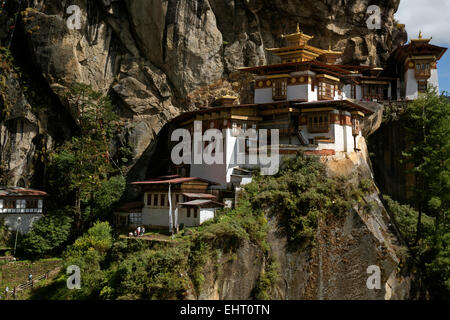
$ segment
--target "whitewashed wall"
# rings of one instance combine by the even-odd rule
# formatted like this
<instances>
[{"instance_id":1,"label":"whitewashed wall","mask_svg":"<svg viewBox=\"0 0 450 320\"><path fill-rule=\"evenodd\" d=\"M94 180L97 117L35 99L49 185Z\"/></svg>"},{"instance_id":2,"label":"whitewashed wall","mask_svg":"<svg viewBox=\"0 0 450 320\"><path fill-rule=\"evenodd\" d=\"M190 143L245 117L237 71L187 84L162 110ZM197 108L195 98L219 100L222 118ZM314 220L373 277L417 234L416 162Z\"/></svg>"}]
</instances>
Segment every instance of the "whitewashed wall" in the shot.
<instances>
[{"instance_id":1,"label":"whitewashed wall","mask_svg":"<svg viewBox=\"0 0 450 320\"><path fill-rule=\"evenodd\" d=\"M418 98L418 85L417 81L415 77L415 70L413 69L408 69L406 73L405 74L405 86L406 90L405 97L406 100L414 100Z\"/></svg>"},{"instance_id":2,"label":"whitewashed wall","mask_svg":"<svg viewBox=\"0 0 450 320\"><path fill-rule=\"evenodd\" d=\"M254 102L256 104L270 103L274 102L272 98L273 98L272 88L257 88L255 89Z\"/></svg>"},{"instance_id":3,"label":"whitewashed wall","mask_svg":"<svg viewBox=\"0 0 450 320\"><path fill-rule=\"evenodd\" d=\"M436 88L437 88L438 92L439 92L439 85L438 70L436 69L431 69L431 76L428 82L428 83Z\"/></svg>"},{"instance_id":4,"label":"whitewashed wall","mask_svg":"<svg viewBox=\"0 0 450 320\"><path fill-rule=\"evenodd\" d=\"M319 100L318 99L317 87L314 88L314 92L313 90L313 86L312 84L308 84L308 102L315 101Z\"/></svg>"},{"instance_id":5,"label":"whitewashed wall","mask_svg":"<svg viewBox=\"0 0 450 320\"><path fill-rule=\"evenodd\" d=\"M213 208L201 208L200 211L200 224L202 224L207 221L210 220L214 219L215 215L215 209Z\"/></svg>"},{"instance_id":6,"label":"whitewashed wall","mask_svg":"<svg viewBox=\"0 0 450 320\"><path fill-rule=\"evenodd\" d=\"M178 208L178 223L179 225L183 224L187 227L191 227L198 226L210 219L213 219L215 215L215 209L211 208L204 208L198 209L198 214L196 219L194 216L192 208L190 217L187 217L187 208ZM169 227L169 208L154 208L144 207L142 213L142 221L143 225L161 227ZM175 213L175 207L172 212Z\"/></svg>"},{"instance_id":7,"label":"whitewashed wall","mask_svg":"<svg viewBox=\"0 0 450 320\"><path fill-rule=\"evenodd\" d=\"M288 85L287 90L287 99L290 100L302 99L307 100L308 98L309 89L309 85L308 84L304 84L302 85Z\"/></svg>"}]
</instances>

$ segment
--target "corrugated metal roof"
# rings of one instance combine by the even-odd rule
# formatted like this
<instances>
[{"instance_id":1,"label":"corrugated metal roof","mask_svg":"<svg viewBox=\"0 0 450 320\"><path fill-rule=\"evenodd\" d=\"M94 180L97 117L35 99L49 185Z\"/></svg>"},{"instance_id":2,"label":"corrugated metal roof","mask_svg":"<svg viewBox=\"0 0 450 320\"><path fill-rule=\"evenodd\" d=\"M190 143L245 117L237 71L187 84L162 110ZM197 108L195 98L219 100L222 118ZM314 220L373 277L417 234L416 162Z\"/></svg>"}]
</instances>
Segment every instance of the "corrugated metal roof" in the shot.
<instances>
[{"instance_id":1,"label":"corrugated metal roof","mask_svg":"<svg viewBox=\"0 0 450 320\"><path fill-rule=\"evenodd\" d=\"M168 183L174 184L178 184L191 181L195 181L196 180L211 184L212 185L218 185L220 184L205 179L194 177L182 177L184 178L178 177L180 178L176 178L157 180L142 181L130 183L133 185L142 185L163 184L170 184Z\"/></svg>"},{"instance_id":2,"label":"corrugated metal roof","mask_svg":"<svg viewBox=\"0 0 450 320\"><path fill-rule=\"evenodd\" d=\"M18 187L0 187L0 197L22 197L29 196L38 197L36 196L44 197L48 195L46 192L38 190L22 188Z\"/></svg>"},{"instance_id":3,"label":"corrugated metal roof","mask_svg":"<svg viewBox=\"0 0 450 320\"><path fill-rule=\"evenodd\" d=\"M212 194L194 193L182 193L182 195L183 195L190 198L210 199L216 199L216 196L212 195Z\"/></svg>"},{"instance_id":4,"label":"corrugated metal roof","mask_svg":"<svg viewBox=\"0 0 450 320\"><path fill-rule=\"evenodd\" d=\"M194 200L183 203L179 203L179 205L184 206L198 206L203 207L207 205L212 205L211 208L220 207L224 206L224 204L210 200L200 199L196 200Z\"/></svg>"}]
</instances>

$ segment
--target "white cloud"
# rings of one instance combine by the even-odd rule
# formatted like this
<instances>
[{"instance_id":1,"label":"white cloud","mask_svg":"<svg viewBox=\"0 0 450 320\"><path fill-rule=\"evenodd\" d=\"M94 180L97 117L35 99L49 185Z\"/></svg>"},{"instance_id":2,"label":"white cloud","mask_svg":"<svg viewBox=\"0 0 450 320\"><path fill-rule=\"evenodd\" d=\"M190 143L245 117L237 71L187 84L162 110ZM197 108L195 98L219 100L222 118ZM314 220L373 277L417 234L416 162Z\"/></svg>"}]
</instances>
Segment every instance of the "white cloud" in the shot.
<instances>
[{"instance_id":1,"label":"white cloud","mask_svg":"<svg viewBox=\"0 0 450 320\"><path fill-rule=\"evenodd\" d=\"M432 43L439 45L450 45L450 0L401 0L399 9L396 14L396 18L401 23L406 25L406 29L408 33L409 38L417 38L420 30L422 30L424 38L433 37Z\"/></svg>"}]
</instances>

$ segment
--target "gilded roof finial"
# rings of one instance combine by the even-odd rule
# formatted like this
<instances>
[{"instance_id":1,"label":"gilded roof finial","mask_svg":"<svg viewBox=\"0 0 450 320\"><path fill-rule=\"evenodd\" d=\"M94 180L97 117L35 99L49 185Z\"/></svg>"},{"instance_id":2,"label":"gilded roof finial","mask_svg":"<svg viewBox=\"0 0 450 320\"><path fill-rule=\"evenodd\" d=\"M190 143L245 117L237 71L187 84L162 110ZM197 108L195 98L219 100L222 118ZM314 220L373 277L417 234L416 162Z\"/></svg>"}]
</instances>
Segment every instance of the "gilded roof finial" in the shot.
<instances>
[{"instance_id":1,"label":"gilded roof finial","mask_svg":"<svg viewBox=\"0 0 450 320\"><path fill-rule=\"evenodd\" d=\"M300 28L299 23L297 23L297 27L296 32L299 33L300 33Z\"/></svg>"},{"instance_id":2,"label":"gilded roof finial","mask_svg":"<svg viewBox=\"0 0 450 320\"><path fill-rule=\"evenodd\" d=\"M422 39L423 38L421 29L419 32L419 39Z\"/></svg>"},{"instance_id":3,"label":"gilded roof finial","mask_svg":"<svg viewBox=\"0 0 450 320\"><path fill-rule=\"evenodd\" d=\"M328 51L332 51L331 48L331 42L329 43L329 47Z\"/></svg>"}]
</instances>

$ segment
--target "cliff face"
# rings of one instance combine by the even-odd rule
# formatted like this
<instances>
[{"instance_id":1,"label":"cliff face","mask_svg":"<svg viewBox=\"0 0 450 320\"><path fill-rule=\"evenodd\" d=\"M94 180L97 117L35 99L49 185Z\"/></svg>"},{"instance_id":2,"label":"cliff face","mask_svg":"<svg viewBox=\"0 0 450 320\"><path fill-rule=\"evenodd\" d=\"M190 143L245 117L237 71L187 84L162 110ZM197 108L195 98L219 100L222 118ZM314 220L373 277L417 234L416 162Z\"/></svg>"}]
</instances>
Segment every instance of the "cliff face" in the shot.
<instances>
[{"instance_id":1,"label":"cliff face","mask_svg":"<svg viewBox=\"0 0 450 320\"><path fill-rule=\"evenodd\" d=\"M388 0L370 1L382 9L382 29L369 31L366 24L369 0L314 1L298 0L286 1L249 0L106 0L46 1L22 1L12 44L14 55L23 55L22 63L33 74L41 77L37 82L43 82L47 90L42 90L35 84L33 88L41 95L58 98L46 104L61 119L58 128L71 127L77 114L65 97L66 90L76 82L89 83L94 88L110 95L125 123L121 143L130 145L134 151L133 160L130 164L130 179L143 178L148 170L138 159L151 155L152 143L163 125L182 111L209 103L214 96L227 89L240 96L243 103L251 99L248 88L249 79L235 72L236 68L276 62L275 58L267 54L263 48L283 45L280 34L293 31L299 22L304 32L315 36L311 44L324 48L330 46L344 52L343 63L383 64L392 50L406 40L406 34L397 27L393 17L400 0ZM39 112L32 111L34 119L24 116L19 117L31 126L29 137L21 138L22 148L13 148L17 134L22 131L15 121L5 118L1 120L3 140L10 140L4 146L5 175L11 175L4 183L17 184L22 175L30 176L25 185L31 181L36 169L36 143L32 140L39 132L50 150L54 145L51 130L45 126L38 130ZM6 31L13 23L19 4L18 0L9 1L0 21ZM81 30L68 30L66 21L74 15L66 12L69 5L78 5L81 10ZM2 45L10 42L9 32L1 32ZM16 105L18 109L26 110L27 102L23 100ZM31 109L39 109L36 101L30 101ZM39 122L45 123L49 120L44 113Z\"/></svg>"},{"instance_id":2,"label":"cliff face","mask_svg":"<svg viewBox=\"0 0 450 320\"><path fill-rule=\"evenodd\" d=\"M279 264L278 277L267 292L272 299L303 300L393 300L413 299L412 290L415 279L400 266L405 264L402 255L402 244L398 237L394 223L381 202L373 180L364 140L359 147L364 151L349 158L328 160L326 164L330 175L344 174L356 182L365 178L373 184L362 200L345 215L340 217L332 216L320 220L314 243L309 247L298 250L289 249L287 237L280 231L279 215L268 213L269 228L268 241L272 258ZM234 258L224 254L216 264L206 267L206 280L200 291L200 295L191 294L190 299L249 299L261 276L266 270L267 259L259 247L246 241L238 250ZM378 266L380 270L381 289L376 290L367 289L367 280L372 274L367 272L370 266Z\"/></svg>"}]
</instances>

